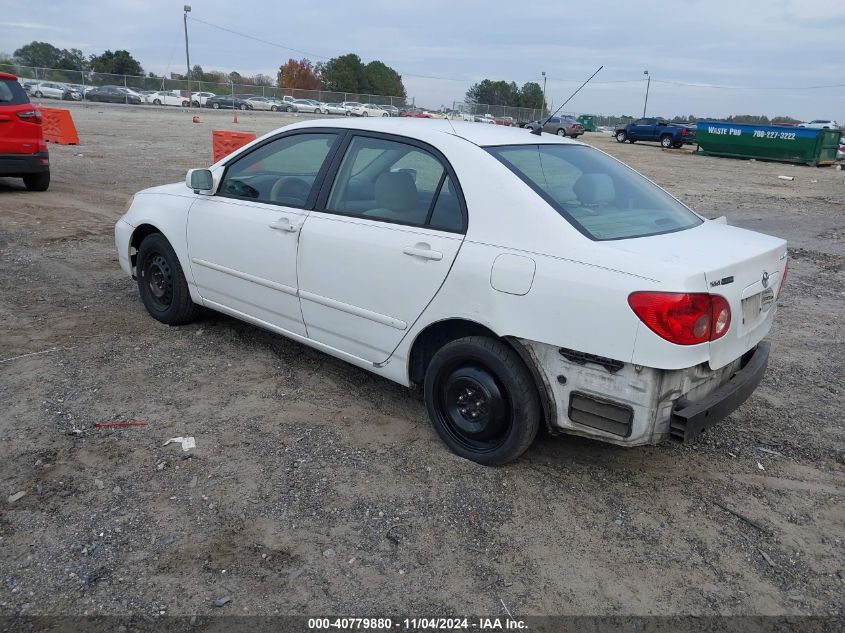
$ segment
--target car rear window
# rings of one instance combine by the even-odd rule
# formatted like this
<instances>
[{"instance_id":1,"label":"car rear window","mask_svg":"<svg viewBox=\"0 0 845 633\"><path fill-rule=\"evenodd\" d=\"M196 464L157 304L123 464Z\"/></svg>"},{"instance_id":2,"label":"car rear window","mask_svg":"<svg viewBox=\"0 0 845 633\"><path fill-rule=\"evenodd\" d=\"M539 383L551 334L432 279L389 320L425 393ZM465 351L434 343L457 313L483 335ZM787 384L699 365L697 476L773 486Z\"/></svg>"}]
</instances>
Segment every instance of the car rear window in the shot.
<instances>
[{"instance_id":1,"label":"car rear window","mask_svg":"<svg viewBox=\"0 0 845 633\"><path fill-rule=\"evenodd\" d=\"M580 232L593 240L613 240L647 236L684 230L702 224L700 218L670 195L620 162L588 146L556 144L533 144L485 148L533 189Z\"/></svg>"},{"instance_id":2,"label":"car rear window","mask_svg":"<svg viewBox=\"0 0 845 633\"><path fill-rule=\"evenodd\" d=\"M8 79L0 79L0 105L17 105L29 103L29 99L23 87L17 81Z\"/></svg>"}]
</instances>

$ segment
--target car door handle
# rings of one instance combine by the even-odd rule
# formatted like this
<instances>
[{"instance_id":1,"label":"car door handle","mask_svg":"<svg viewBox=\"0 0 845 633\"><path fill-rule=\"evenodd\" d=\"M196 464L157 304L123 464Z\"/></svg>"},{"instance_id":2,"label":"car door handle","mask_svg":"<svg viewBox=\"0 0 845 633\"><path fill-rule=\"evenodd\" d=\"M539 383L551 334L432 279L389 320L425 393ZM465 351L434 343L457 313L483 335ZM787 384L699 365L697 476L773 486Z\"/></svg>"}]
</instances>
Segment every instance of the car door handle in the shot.
<instances>
[{"instance_id":1,"label":"car door handle","mask_svg":"<svg viewBox=\"0 0 845 633\"><path fill-rule=\"evenodd\" d=\"M425 247L418 245L416 246L408 246L403 249L403 253L410 256L418 257L424 259L438 261L442 260L443 256L442 252L435 251Z\"/></svg>"},{"instance_id":2,"label":"car door handle","mask_svg":"<svg viewBox=\"0 0 845 633\"><path fill-rule=\"evenodd\" d=\"M301 227L301 224L294 224L285 218L283 218L272 223L268 226L272 229L287 232L294 233L298 232Z\"/></svg>"}]
</instances>

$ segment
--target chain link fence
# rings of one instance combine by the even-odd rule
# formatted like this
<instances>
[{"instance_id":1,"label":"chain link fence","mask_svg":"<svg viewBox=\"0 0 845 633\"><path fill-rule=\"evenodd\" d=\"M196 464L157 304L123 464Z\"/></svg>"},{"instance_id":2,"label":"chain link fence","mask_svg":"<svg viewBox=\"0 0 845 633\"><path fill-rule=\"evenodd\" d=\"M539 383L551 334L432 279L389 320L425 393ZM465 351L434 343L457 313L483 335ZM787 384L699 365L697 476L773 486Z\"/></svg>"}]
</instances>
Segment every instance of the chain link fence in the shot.
<instances>
[{"instance_id":1,"label":"chain link fence","mask_svg":"<svg viewBox=\"0 0 845 633\"><path fill-rule=\"evenodd\" d=\"M529 108L484 104L473 104L457 101L453 103L453 110L466 119L473 119L488 114L495 118L508 117L512 118L515 122L538 120L543 114L542 108Z\"/></svg>"},{"instance_id":2,"label":"chain link fence","mask_svg":"<svg viewBox=\"0 0 845 633\"><path fill-rule=\"evenodd\" d=\"M51 81L81 87L83 94L88 87L114 85L136 90L175 91L196 93L203 92L226 95L231 94L245 94L280 98L288 95L296 99L310 99L328 103L336 103L350 101L380 105L391 105L401 109L413 104L413 99L391 96L315 90L286 89L275 86L267 86L226 82L191 81L164 77L121 75L72 70L33 67L18 65L0 64L0 71L16 74L22 82Z\"/></svg>"}]
</instances>

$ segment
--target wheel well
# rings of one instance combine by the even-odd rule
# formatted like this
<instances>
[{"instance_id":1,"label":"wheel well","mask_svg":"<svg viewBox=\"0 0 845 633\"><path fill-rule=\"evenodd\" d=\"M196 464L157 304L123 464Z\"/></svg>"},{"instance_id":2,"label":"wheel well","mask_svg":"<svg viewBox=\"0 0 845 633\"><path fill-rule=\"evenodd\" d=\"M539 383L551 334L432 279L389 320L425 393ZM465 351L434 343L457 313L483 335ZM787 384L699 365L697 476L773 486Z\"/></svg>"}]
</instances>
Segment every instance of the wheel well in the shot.
<instances>
[{"instance_id":1,"label":"wheel well","mask_svg":"<svg viewBox=\"0 0 845 633\"><path fill-rule=\"evenodd\" d=\"M441 347L454 340L468 336L483 336L504 341L514 349L528 368L534 380L543 410L546 427L550 432L555 433L553 424L556 414L554 402L550 396L549 389L526 349L519 341L510 337L501 337L488 328L475 322L462 319L449 319L428 325L417 337L412 346L409 358L409 378L412 384L421 385L424 381L426 370L432 358Z\"/></svg>"},{"instance_id":2,"label":"wheel well","mask_svg":"<svg viewBox=\"0 0 845 633\"><path fill-rule=\"evenodd\" d=\"M148 236L155 233L162 233L159 229L152 225L148 224L141 224L136 228L131 237L130 242L130 265L133 272L133 277L135 276L134 271L136 264L138 248L144 239Z\"/></svg>"}]
</instances>

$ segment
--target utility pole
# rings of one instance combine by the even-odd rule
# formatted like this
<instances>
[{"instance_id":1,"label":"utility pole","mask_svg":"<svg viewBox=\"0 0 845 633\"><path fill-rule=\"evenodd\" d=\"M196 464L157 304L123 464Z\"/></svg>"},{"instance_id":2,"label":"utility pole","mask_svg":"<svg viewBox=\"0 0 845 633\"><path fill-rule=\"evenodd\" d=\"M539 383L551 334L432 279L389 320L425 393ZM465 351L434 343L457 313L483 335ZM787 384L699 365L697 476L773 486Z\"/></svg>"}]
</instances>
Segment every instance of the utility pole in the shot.
<instances>
[{"instance_id":1,"label":"utility pole","mask_svg":"<svg viewBox=\"0 0 845 633\"><path fill-rule=\"evenodd\" d=\"M643 112L643 118L647 117L646 116L646 111L649 91L650 85L650 75L648 70L644 70L644 75L648 76L644 107Z\"/></svg>"},{"instance_id":2,"label":"utility pole","mask_svg":"<svg viewBox=\"0 0 845 633\"><path fill-rule=\"evenodd\" d=\"M185 47L187 70L188 92L188 98L189 108L192 103L191 82L191 69L189 51L187 21L188 13L191 12L191 5L184 5L184 13L183 17L185 40Z\"/></svg>"},{"instance_id":3,"label":"utility pole","mask_svg":"<svg viewBox=\"0 0 845 633\"><path fill-rule=\"evenodd\" d=\"M541 108L542 113L541 116L545 116L546 108L546 83L547 79L545 70L541 72L543 79L543 102Z\"/></svg>"}]
</instances>

